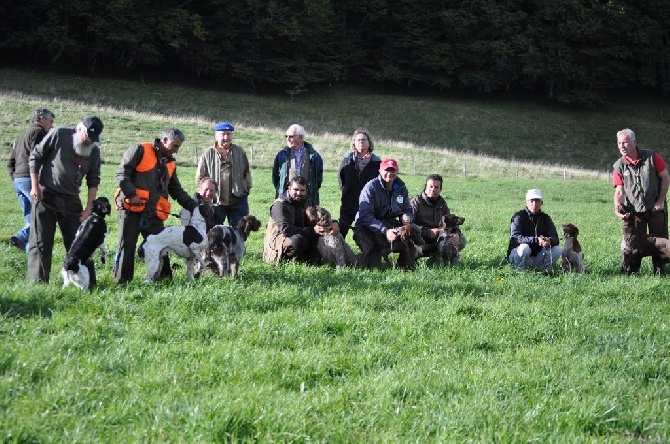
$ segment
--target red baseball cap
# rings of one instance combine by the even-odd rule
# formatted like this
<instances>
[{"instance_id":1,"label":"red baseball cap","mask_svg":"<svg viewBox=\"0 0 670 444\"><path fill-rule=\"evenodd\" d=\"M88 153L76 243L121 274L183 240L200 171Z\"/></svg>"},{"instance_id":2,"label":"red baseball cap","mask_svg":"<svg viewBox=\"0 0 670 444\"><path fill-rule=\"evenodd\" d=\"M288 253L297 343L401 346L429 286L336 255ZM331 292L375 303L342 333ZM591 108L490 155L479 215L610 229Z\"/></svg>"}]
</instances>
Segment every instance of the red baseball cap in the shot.
<instances>
[{"instance_id":1,"label":"red baseball cap","mask_svg":"<svg viewBox=\"0 0 670 444\"><path fill-rule=\"evenodd\" d=\"M384 159L380 165L380 169L384 169L385 170L391 168L397 170L399 169L398 164L396 160L391 158L386 158L388 159Z\"/></svg>"}]
</instances>

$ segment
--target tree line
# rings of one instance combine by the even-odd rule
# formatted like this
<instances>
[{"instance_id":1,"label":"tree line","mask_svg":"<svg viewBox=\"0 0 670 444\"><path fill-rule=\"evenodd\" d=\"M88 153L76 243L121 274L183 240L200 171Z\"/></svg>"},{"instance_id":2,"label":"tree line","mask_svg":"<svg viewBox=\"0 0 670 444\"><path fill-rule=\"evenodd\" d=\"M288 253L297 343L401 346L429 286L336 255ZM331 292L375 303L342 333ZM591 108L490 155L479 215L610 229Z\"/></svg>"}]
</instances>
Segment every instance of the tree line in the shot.
<instances>
[{"instance_id":1,"label":"tree line","mask_svg":"<svg viewBox=\"0 0 670 444\"><path fill-rule=\"evenodd\" d=\"M193 76L197 81L240 82L251 86L274 85L299 91L309 84L358 82L428 87L436 90L513 91L534 91L563 103L598 103L607 91L644 86L665 95L670 89L670 2L666 0L223 0L112 0L101 2L90 0L35 0L29 1L7 0L0 7L0 55L6 61L33 66L74 69L103 74L156 73Z\"/></svg>"}]
</instances>

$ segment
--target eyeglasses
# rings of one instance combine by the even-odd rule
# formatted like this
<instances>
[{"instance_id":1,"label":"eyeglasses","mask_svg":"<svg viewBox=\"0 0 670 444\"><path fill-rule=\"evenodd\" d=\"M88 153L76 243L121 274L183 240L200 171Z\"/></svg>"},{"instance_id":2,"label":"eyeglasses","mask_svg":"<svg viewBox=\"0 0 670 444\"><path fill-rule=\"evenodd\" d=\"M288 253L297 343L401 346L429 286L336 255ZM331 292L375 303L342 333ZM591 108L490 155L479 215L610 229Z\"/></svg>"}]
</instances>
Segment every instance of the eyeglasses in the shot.
<instances>
[{"instance_id":1,"label":"eyeglasses","mask_svg":"<svg viewBox=\"0 0 670 444\"><path fill-rule=\"evenodd\" d=\"M297 134L289 135L287 134L285 137L289 139L294 138L301 137L301 136Z\"/></svg>"}]
</instances>

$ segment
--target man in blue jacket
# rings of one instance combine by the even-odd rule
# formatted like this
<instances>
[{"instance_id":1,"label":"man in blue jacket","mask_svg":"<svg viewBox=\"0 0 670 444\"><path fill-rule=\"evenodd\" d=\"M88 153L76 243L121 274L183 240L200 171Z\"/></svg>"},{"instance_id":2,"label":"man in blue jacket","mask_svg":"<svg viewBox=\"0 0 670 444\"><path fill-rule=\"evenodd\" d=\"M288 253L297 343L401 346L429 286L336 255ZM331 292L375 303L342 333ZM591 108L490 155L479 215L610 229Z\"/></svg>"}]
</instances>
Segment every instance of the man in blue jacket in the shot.
<instances>
[{"instance_id":1,"label":"man in blue jacket","mask_svg":"<svg viewBox=\"0 0 670 444\"><path fill-rule=\"evenodd\" d=\"M359 209L355 223L354 240L361 249L364 257L362 262L370 268L381 268L381 251L390 247L393 242L399 237L395 228L413 221L413 213L407 189L403 181L397 177L399 170L398 164L395 159L387 158L381 162L378 177L370 181L363 187L359 199ZM400 264L406 262L399 259Z\"/></svg>"},{"instance_id":2,"label":"man in blue jacket","mask_svg":"<svg viewBox=\"0 0 670 444\"><path fill-rule=\"evenodd\" d=\"M510 237L507 253L507 258L517 269L522 270L532 268L547 271L560 262L562 249L559 245L559 240L556 228L549 215L541 211L543 200L541 189L529 189L526 194L526 207L513 215L511 220Z\"/></svg>"}]
</instances>

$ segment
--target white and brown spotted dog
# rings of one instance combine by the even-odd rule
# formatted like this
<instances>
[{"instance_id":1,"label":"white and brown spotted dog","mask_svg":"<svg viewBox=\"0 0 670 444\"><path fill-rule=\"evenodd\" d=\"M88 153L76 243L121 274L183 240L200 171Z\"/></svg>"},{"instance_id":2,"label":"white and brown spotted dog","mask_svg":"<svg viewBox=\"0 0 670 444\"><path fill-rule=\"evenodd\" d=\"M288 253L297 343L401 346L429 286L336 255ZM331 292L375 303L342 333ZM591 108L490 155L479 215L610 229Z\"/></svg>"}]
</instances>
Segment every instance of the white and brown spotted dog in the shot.
<instances>
[{"instance_id":1,"label":"white and brown spotted dog","mask_svg":"<svg viewBox=\"0 0 670 444\"><path fill-rule=\"evenodd\" d=\"M104 197L99 197L92 202L91 213L80 225L64 260L61 270L61 275L63 279L63 288L72 285L84 290L96 284L96 276L93 262L91 258L97 248L101 248L101 263L106 263L107 249L104 242L107 231L107 225L104 219L112 210L108 199Z\"/></svg>"},{"instance_id":2,"label":"white and brown spotted dog","mask_svg":"<svg viewBox=\"0 0 670 444\"><path fill-rule=\"evenodd\" d=\"M584 258L584 254L581 245L578 240L579 231L577 227L571 223L566 223L561 226L564 237L564 245L562 253L562 269L565 271L575 271L579 273L585 273Z\"/></svg>"},{"instance_id":3,"label":"white and brown spotted dog","mask_svg":"<svg viewBox=\"0 0 670 444\"><path fill-rule=\"evenodd\" d=\"M357 257L351 248L346 242L341 233L333 234L329 232L318 237L317 248L323 262L336 266L337 269L349 266L357 266ZM331 214L323 206L307 206L306 213L307 218L312 224L326 227L330 227L332 220Z\"/></svg>"},{"instance_id":4,"label":"white and brown spotted dog","mask_svg":"<svg viewBox=\"0 0 670 444\"><path fill-rule=\"evenodd\" d=\"M173 226L165 227L161 232L148 236L143 246L144 258L147 265L147 272L145 281L157 280L159 277L163 259L170 251L183 258L186 262L188 278L192 280L195 276L195 266L197 262L200 266L200 272L205 270L205 254L208 246L207 229L213 220L213 211L211 205L202 201L201 196L195 195L198 205L190 215L189 222L187 226Z\"/></svg>"},{"instance_id":5,"label":"white and brown spotted dog","mask_svg":"<svg viewBox=\"0 0 670 444\"><path fill-rule=\"evenodd\" d=\"M257 231L261 228L261 223L257 218L252 215L246 215L240 219L234 228L229 226L217 225L210 229L207 234L209 245L207 252L208 256L219 277L230 275L234 278L238 275L239 265L246 253L245 243L252 231Z\"/></svg>"},{"instance_id":6,"label":"white and brown spotted dog","mask_svg":"<svg viewBox=\"0 0 670 444\"><path fill-rule=\"evenodd\" d=\"M440 223L440 234L437 243L437 255L442 265L449 265L460 262L460 248L458 244L453 244L450 240L453 235L461 235L459 227L465 222L465 218L452 214L447 214L442 216Z\"/></svg>"}]
</instances>

